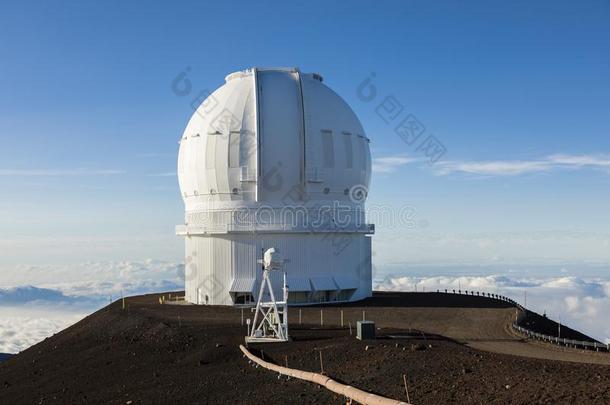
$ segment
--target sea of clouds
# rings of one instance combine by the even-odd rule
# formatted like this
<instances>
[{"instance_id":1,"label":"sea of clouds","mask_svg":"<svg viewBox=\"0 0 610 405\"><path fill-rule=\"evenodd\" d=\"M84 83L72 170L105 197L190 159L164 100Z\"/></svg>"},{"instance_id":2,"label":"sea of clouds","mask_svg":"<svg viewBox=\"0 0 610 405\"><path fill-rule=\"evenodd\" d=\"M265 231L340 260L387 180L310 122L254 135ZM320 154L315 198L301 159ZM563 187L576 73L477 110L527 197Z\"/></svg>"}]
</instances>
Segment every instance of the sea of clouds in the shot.
<instances>
[{"instance_id":1,"label":"sea of clouds","mask_svg":"<svg viewBox=\"0 0 610 405\"><path fill-rule=\"evenodd\" d=\"M140 262L101 262L85 263L62 266L22 266L3 272L3 279L0 288L0 353L16 353L63 329L120 297L155 292L182 290L184 283L184 264L164 261L148 260ZM527 296L527 307L540 313L545 313L550 317L605 342L610 342L610 273L605 266L596 266L594 270L574 272L563 269L555 271L524 267L517 271L494 268L472 270L468 265L457 270L445 267L420 269L409 271L394 269L376 273L374 288L378 290L403 291L470 290L497 293L510 296L523 304Z\"/></svg>"},{"instance_id":2,"label":"sea of clouds","mask_svg":"<svg viewBox=\"0 0 610 405\"><path fill-rule=\"evenodd\" d=\"M19 266L9 270L3 270L3 278L0 287L0 353L17 353L67 327L122 296L130 296L154 292L182 290L184 285L184 264L150 260L139 262L99 262L85 263L62 266L57 265L39 266ZM32 285L34 279L36 284Z\"/></svg>"}]
</instances>

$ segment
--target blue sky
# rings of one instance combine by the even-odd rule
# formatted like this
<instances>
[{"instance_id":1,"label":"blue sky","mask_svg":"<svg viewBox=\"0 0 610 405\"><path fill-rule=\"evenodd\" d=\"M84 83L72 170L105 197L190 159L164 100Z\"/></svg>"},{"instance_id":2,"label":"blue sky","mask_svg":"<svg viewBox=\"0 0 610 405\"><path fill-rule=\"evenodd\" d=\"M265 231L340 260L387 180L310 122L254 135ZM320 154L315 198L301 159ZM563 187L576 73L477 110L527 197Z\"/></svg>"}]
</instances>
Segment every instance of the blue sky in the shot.
<instances>
[{"instance_id":1,"label":"blue sky","mask_svg":"<svg viewBox=\"0 0 610 405\"><path fill-rule=\"evenodd\" d=\"M568 2L376 2L354 2L349 4L257 2L172 2L57 2L4 2L0 15L0 267L9 271L22 264L57 264L99 260L182 260L182 241L174 235L174 226L182 222L183 208L175 176L178 140L192 112L191 100L201 90L218 88L227 73L254 66L297 66L302 70L322 73L326 84L343 96L357 113L371 139L375 170L369 202L397 207L407 204L416 209L417 226L412 230L396 226L378 227L375 260L380 267L392 265L408 272L410 263L553 263L610 262L610 113L610 4L597 0L578 5ZM376 106L391 95L445 145L447 153L433 166L415 148L404 143L376 113ZM172 80L187 68L194 92L181 98L172 92ZM357 87L373 73L377 99L367 103L358 98Z\"/></svg>"}]
</instances>

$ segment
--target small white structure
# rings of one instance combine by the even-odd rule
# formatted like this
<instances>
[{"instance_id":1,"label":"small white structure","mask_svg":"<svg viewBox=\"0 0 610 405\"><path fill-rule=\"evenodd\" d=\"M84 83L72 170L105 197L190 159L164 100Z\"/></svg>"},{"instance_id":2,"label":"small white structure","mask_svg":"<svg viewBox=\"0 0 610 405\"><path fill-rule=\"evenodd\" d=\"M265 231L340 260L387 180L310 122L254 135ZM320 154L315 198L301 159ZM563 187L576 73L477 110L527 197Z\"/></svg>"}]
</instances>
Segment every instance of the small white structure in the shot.
<instances>
[{"instance_id":1,"label":"small white structure","mask_svg":"<svg viewBox=\"0 0 610 405\"><path fill-rule=\"evenodd\" d=\"M264 254L263 265L264 269L258 296L255 315L250 335L246 338L246 342L281 342L289 340L288 329L288 288L286 284L286 273L281 271L284 262L278 252L275 248L269 248ZM269 275L271 271L280 271L283 277L283 297L282 301L276 301L275 295L273 291L273 287Z\"/></svg>"},{"instance_id":2,"label":"small white structure","mask_svg":"<svg viewBox=\"0 0 610 405\"><path fill-rule=\"evenodd\" d=\"M276 247L291 261L285 266L290 293L290 303L307 304L359 300L371 295L371 237L375 227L366 223L364 208L371 172L369 141L357 117L343 99L323 84L321 75L304 73L292 68L254 68L227 75L225 84L205 98L190 120L180 141L178 164L179 185L185 205L185 224L177 227L177 234L185 237L185 280L186 300L192 303L218 305L255 304L262 275L257 264L267 248ZM279 272L270 272L276 295L281 296Z\"/></svg>"}]
</instances>

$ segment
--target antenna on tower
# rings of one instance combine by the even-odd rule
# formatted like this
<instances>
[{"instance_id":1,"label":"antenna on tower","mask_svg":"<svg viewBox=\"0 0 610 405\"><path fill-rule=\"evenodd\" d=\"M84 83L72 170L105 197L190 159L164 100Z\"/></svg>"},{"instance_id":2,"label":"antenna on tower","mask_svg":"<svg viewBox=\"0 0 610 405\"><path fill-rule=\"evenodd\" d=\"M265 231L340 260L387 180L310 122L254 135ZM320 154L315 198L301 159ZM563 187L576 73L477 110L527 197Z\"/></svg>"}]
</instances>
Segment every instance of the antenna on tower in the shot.
<instances>
[{"instance_id":1,"label":"antenna on tower","mask_svg":"<svg viewBox=\"0 0 610 405\"><path fill-rule=\"evenodd\" d=\"M263 265L263 273L259 291L254 319L249 335L245 339L247 343L252 342L284 342L289 340L288 331L288 287L286 283L286 273L282 269L284 262L281 258L279 251L273 247L266 250L261 261ZM270 276L271 271L281 272L283 283L282 291L283 295L282 301L276 300L271 281ZM266 301L268 296L270 300Z\"/></svg>"}]
</instances>

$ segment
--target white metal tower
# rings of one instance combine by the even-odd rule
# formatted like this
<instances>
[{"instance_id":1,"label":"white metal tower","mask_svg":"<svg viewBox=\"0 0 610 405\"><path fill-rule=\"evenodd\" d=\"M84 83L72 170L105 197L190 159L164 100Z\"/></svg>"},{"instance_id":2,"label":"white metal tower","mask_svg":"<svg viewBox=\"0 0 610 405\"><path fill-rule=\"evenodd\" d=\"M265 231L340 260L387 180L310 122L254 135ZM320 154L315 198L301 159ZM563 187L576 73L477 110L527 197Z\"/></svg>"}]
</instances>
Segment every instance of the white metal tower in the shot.
<instances>
[{"instance_id":1,"label":"white metal tower","mask_svg":"<svg viewBox=\"0 0 610 405\"><path fill-rule=\"evenodd\" d=\"M286 274L282 269L284 261L280 257L279 252L275 248L271 248L264 252L263 262L263 275L259 291L254 319L250 335L246 338L246 342L283 342L289 340L288 329L288 287L286 283ZM276 301L270 277L270 271L281 271L283 283L283 297L282 301ZM271 300L266 301L267 297Z\"/></svg>"}]
</instances>

